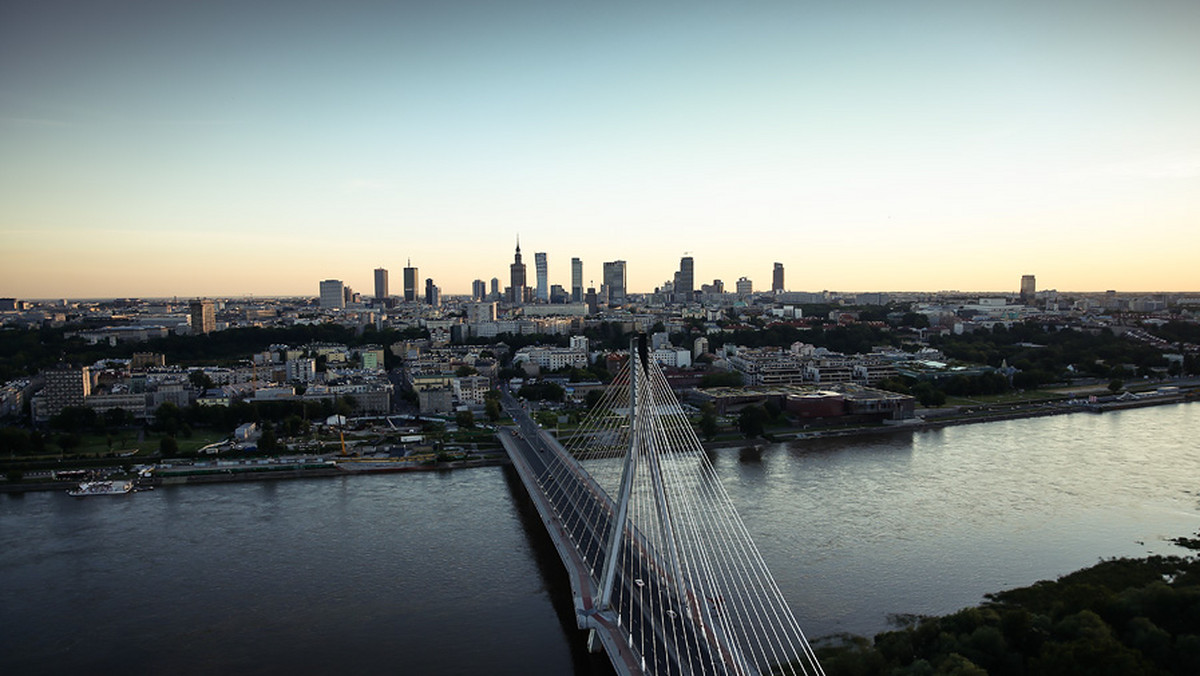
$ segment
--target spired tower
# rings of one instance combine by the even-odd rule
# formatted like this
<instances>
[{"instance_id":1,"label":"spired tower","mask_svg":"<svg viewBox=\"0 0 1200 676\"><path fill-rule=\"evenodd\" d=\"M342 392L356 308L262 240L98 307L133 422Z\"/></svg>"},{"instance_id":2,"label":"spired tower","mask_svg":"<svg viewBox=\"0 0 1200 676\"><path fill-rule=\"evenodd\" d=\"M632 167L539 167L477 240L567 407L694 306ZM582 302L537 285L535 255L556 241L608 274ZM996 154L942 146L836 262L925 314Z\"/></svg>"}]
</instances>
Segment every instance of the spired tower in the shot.
<instances>
[{"instance_id":1,"label":"spired tower","mask_svg":"<svg viewBox=\"0 0 1200 676\"><path fill-rule=\"evenodd\" d=\"M675 301L681 303L687 303L691 302L694 290L694 262L693 258L688 256L681 258L679 271L675 274L674 281L674 285Z\"/></svg>"},{"instance_id":2,"label":"spired tower","mask_svg":"<svg viewBox=\"0 0 1200 676\"><path fill-rule=\"evenodd\" d=\"M524 303L526 295L526 267L522 260L519 243L519 235L517 241L514 259L514 263L510 264L510 284L508 301L516 306Z\"/></svg>"},{"instance_id":3,"label":"spired tower","mask_svg":"<svg viewBox=\"0 0 1200 676\"><path fill-rule=\"evenodd\" d=\"M404 300L407 302L414 302L418 300L418 268L411 266L411 259L409 259L407 264L403 271L404 293Z\"/></svg>"}]
</instances>

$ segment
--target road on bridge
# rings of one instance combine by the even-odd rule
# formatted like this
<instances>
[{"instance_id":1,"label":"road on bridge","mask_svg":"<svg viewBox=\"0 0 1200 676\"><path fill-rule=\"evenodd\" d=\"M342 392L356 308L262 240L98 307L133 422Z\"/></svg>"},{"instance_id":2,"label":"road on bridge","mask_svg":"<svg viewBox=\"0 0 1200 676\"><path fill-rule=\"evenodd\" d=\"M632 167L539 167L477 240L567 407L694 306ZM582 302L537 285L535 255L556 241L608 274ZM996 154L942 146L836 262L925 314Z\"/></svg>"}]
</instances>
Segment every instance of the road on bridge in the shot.
<instances>
[{"instance_id":1,"label":"road on bridge","mask_svg":"<svg viewBox=\"0 0 1200 676\"><path fill-rule=\"evenodd\" d=\"M621 540L622 556L617 559L629 563L617 567L612 605L618 608L630 608L619 631L621 640L636 649L643 662L641 673L715 674L738 673L742 670L725 663L703 636L705 630L693 620L674 587L664 576L665 567L658 554L640 545L641 537L628 533ZM538 489L549 499L563 528L588 568L582 576L592 582L587 599L596 599L614 511L613 501L561 445L534 422L525 406L508 392L502 391L501 405L514 421L516 427L503 432L510 435L505 447L518 453L531 470ZM597 608L583 608L583 613L596 612ZM618 657L610 655L619 671ZM648 606L642 599L656 599ZM526 482L527 490L534 491L535 487Z\"/></svg>"}]
</instances>

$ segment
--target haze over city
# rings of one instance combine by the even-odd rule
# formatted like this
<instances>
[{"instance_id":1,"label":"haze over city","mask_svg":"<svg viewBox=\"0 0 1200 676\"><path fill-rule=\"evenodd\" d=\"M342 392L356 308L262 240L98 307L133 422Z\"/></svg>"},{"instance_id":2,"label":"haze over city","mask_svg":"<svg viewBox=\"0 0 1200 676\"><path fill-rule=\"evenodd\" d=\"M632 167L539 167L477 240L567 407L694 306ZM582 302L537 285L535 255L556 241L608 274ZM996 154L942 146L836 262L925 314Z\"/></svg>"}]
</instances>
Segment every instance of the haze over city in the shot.
<instances>
[{"instance_id":1,"label":"haze over city","mask_svg":"<svg viewBox=\"0 0 1200 676\"><path fill-rule=\"evenodd\" d=\"M787 265L790 290L1014 290L1021 274L1037 273L1040 287L1068 290L1179 291L1200 289L1200 125L1200 2L858 3L835 7L810 2L604 4L527 3L335 3L298 9L290 3L11 3L0 10L0 295L24 297L315 295L317 279L337 278L366 291L376 266L399 270L409 260L448 294L469 293L472 279L505 278L518 233L526 256L547 251L552 283L567 283L571 256L584 259L586 282L599 286L602 261L627 259L630 291L647 292L669 279L685 252L695 258L697 283L748 277L765 289L775 260Z\"/></svg>"}]
</instances>

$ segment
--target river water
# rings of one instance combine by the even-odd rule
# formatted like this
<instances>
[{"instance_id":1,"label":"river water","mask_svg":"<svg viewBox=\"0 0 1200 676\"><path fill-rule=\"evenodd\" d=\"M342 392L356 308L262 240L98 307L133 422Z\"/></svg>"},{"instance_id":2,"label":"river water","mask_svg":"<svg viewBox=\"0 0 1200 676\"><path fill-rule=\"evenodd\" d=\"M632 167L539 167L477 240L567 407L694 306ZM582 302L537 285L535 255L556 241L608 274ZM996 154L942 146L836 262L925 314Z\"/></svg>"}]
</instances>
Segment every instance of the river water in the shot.
<instances>
[{"instance_id":1,"label":"river water","mask_svg":"<svg viewBox=\"0 0 1200 676\"><path fill-rule=\"evenodd\" d=\"M569 591L560 563L511 468L493 467L443 472L166 488L128 496L79 499L48 493L0 496L0 672L26 674L89 670L135 674L401 673L406 674L609 674L606 659L586 654L583 634L574 630ZM1184 552L1166 539L1195 533L1200 523L1200 404L1184 404L1126 411L1017 420L853 439L830 439L767 446L760 455L727 448L713 453L714 463L796 615L811 638L844 631L868 634L887 628L890 614L943 614L980 601L985 593L1054 577L1114 556Z\"/></svg>"}]
</instances>

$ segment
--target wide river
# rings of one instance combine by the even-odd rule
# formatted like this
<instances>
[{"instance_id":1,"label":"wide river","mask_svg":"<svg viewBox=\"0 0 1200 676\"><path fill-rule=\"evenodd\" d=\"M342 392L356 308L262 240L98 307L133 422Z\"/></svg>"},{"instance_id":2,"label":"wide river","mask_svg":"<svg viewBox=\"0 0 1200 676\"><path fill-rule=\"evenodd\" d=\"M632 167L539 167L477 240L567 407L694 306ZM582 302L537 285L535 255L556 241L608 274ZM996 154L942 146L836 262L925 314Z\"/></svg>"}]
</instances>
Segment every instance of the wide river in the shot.
<instances>
[{"instance_id":1,"label":"wide river","mask_svg":"<svg viewBox=\"0 0 1200 676\"><path fill-rule=\"evenodd\" d=\"M0 673L248 674L343 673L418 674L609 674L606 659L586 654L583 633L574 630L569 591L559 561L511 468L496 467L442 472L167 488L123 497L71 498L60 492L0 496ZM1200 404L1183 404L1094 415L1084 413L852 439L832 439L766 447L759 458L728 448L712 454L723 481L809 637L847 631L868 634L887 628L890 614L942 614L981 601L983 594L1065 574L1108 557L1184 552L1166 539L1193 534L1200 525Z\"/></svg>"}]
</instances>

